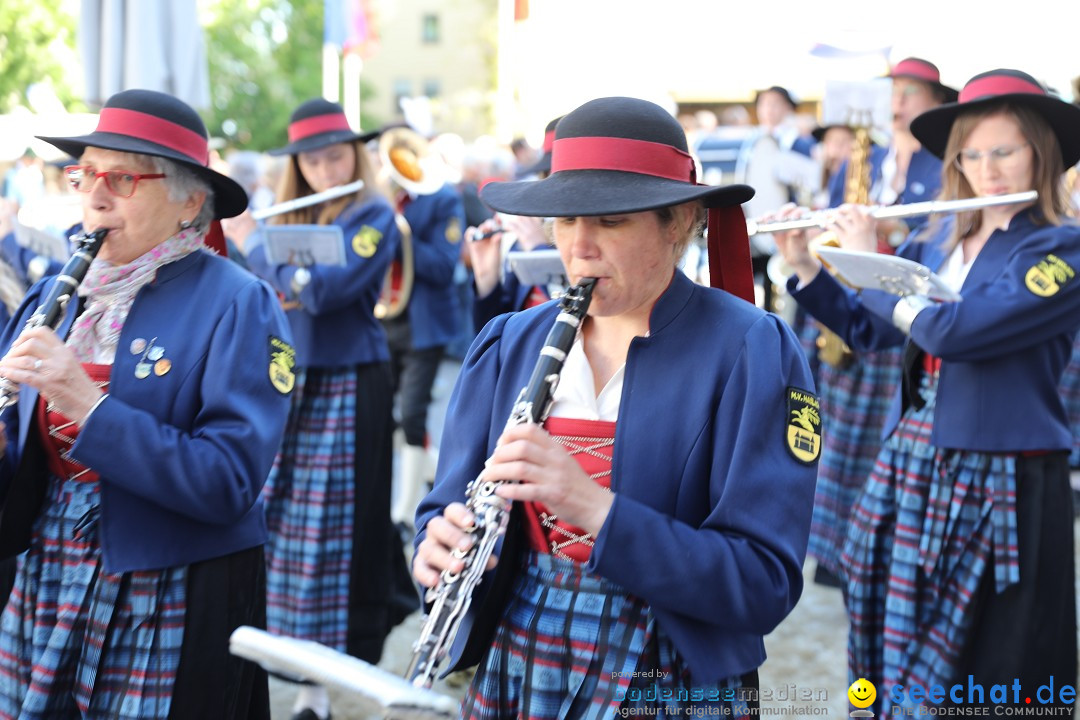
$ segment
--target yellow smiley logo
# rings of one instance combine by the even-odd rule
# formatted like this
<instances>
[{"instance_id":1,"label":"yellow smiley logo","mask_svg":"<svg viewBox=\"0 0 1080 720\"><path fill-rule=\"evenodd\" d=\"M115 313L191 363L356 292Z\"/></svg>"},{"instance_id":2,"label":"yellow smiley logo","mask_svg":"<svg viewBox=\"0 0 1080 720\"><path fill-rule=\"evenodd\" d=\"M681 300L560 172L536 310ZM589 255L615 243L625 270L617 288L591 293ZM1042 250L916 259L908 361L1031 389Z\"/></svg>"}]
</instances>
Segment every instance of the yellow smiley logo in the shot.
<instances>
[{"instance_id":1,"label":"yellow smiley logo","mask_svg":"<svg viewBox=\"0 0 1080 720\"><path fill-rule=\"evenodd\" d=\"M873 704L876 698L876 689L874 684L864 678L860 678L850 686L847 693L850 703L857 708L863 709L868 707Z\"/></svg>"}]
</instances>

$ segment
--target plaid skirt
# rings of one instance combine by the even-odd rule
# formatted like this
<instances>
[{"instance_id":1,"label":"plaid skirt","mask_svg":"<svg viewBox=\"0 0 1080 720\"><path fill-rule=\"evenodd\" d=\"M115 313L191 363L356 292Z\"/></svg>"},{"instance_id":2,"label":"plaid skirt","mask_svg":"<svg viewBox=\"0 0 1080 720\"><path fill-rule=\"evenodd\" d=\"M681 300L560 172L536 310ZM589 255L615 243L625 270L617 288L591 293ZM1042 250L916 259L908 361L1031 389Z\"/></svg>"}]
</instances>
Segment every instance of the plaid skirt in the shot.
<instances>
[{"instance_id":1,"label":"plaid skirt","mask_svg":"<svg viewBox=\"0 0 1080 720\"><path fill-rule=\"evenodd\" d=\"M284 439L262 493L270 538L266 546L267 572L267 627L270 632L317 642L345 652L348 629L350 576L354 531L357 370L352 366L341 368L311 368L298 371Z\"/></svg>"},{"instance_id":2,"label":"plaid skirt","mask_svg":"<svg viewBox=\"0 0 1080 720\"><path fill-rule=\"evenodd\" d=\"M843 369L821 364L820 383L823 447L819 461L808 553L833 574L841 574L840 554L846 535L850 512L865 484L881 448L881 434L891 401L897 390L901 372L901 350L897 348L874 352L857 353L853 366Z\"/></svg>"},{"instance_id":3,"label":"plaid skirt","mask_svg":"<svg viewBox=\"0 0 1080 720\"><path fill-rule=\"evenodd\" d=\"M1080 332L1074 340L1072 355L1064 370L1059 386L1061 395L1068 413L1068 417L1073 434L1074 441L1069 460L1070 468L1080 468Z\"/></svg>"},{"instance_id":4,"label":"plaid skirt","mask_svg":"<svg viewBox=\"0 0 1080 720\"><path fill-rule=\"evenodd\" d=\"M927 404L920 411L911 406L883 447L862 495L853 509L841 560L847 579L846 601L851 625L849 640L849 677L865 677L880 687L944 684L951 682L972 626L971 600L988 572L998 593L1019 581L1015 455L935 448L930 441L937 387L937 374L924 373L920 391ZM882 692L883 718L893 715L889 694Z\"/></svg>"},{"instance_id":5,"label":"plaid skirt","mask_svg":"<svg viewBox=\"0 0 1080 720\"><path fill-rule=\"evenodd\" d=\"M750 715L749 689L743 677L733 677L715 684L694 684L676 648L657 625L646 603L608 581L584 570L583 564L528 550L509 603L500 622L491 647L475 675L461 708L462 719L527 718L537 720L572 718L594 720L624 716L644 707L651 717L684 717L689 708L716 708L716 714L740 717Z\"/></svg>"},{"instance_id":6,"label":"plaid skirt","mask_svg":"<svg viewBox=\"0 0 1080 720\"><path fill-rule=\"evenodd\" d=\"M104 571L97 531L99 484L52 478L44 510L36 522L28 551L18 557L15 584L0 621L0 718L39 720L72 717L167 719L184 639L186 568L113 574Z\"/></svg>"}]
</instances>

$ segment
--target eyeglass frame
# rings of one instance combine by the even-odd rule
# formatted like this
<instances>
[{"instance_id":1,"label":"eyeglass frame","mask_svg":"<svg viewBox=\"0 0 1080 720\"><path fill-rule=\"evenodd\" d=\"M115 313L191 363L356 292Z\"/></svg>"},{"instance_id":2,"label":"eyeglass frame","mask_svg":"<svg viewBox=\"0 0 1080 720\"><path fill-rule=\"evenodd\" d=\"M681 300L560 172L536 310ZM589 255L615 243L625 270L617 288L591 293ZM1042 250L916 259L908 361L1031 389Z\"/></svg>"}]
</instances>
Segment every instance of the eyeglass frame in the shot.
<instances>
[{"instance_id":1,"label":"eyeglass frame","mask_svg":"<svg viewBox=\"0 0 1080 720\"><path fill-rule=\"evenodd\" d=\"M974 168L977 164L981 164L985 158L990 158L996 163L1006 162L1023 148L1031 146L1030 140L1017 144L1003 144L992 147L984 151L976 151L972 149L963 149L957 152L953 159L953 166L962 173L966 173L962 163L967 152L967 158ZM1004 155L1000 154L1003 149L1009 149Z\"/></svg>"},{"instance_id":2,"label":"eyeglass frame","mask_svg":"<svg viewBox=\"0 0 1080 720\"><path fill-rule=\"evenodd\" d=\"M123 170L97 171L92 165L70 165L63 168L64 174L69 184L76 192L85 193L91 193L97 179L103 177L107 189L113 196L126 199L130 198L135 194L140 180L149 179L163 179L167 175L163 173L135 173ZM132 180L132 188L130 194L124 195L118 192L114 187L109 177L114 174L130 176ZM92 172L92 179L85 189L76 186L70 175L75 171ZM84 179L79 185L85 184Z\"/></svg>"}]
</instances>

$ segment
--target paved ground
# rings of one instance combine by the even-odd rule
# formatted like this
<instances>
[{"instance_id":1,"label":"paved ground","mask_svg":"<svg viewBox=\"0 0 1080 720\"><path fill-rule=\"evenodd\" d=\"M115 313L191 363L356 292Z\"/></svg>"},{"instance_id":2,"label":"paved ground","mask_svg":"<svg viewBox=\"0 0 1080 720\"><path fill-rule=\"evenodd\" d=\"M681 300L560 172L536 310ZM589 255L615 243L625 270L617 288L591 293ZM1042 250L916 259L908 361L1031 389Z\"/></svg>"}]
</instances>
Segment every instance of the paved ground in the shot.
<instances>
[{"instance_id":1,"label":"paved ground","mask_svg":"<svg viewBox=\"0 0 1080 720\"><path fill-rule=\"evenodd\" d=\"M809 562L806 574L806 588L796 610L765 640L769 658L759 671L763 706L787 717L820 717L843 718L847 716L846 638L847 624L839 590L814 584L811 580L813 563ZM411 657L411 644L419 634L420 622L419 615L414 615L396 629L389 639L384 659L380 666L402 676ZM457 371L457 364L447 362L441 370L435 390L436 401L433 409L432 426L441 428L447 398ZM333 695L334 719L339 720L367 720L373 710L355 698ZM271 680L273 720L289 720L296 687ZM460 698L463 688L444 684L435 689ZM773 700L768 699L767 691L772 691Z\"/></svg>"}]
</instances>

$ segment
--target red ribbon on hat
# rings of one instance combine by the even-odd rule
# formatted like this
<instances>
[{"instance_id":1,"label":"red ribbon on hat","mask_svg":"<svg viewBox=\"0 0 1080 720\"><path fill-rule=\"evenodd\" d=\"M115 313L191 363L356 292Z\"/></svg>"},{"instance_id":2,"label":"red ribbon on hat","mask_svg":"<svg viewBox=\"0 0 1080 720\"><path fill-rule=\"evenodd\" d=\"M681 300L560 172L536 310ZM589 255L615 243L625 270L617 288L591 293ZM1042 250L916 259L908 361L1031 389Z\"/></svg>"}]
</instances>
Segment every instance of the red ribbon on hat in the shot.
<instances>
[{"instance_id":1,"label":"red ribbon on hat","mask_svg":"<svg viewBox=\"0 0 1080 720\"><path fill-rule=\"evenodd\" d=\"M204 245L222 257L227 257L227 247L225 237L219 220L213 220L204 238Z\"/></svg>"},{"instance_id":2,"label":"red ribbon on hat","mask_svg":"<svg viewBox=\"0 0 1080 720\"><path fill-rule=\"evenodd\" d=\"M962 89L959 95L959 103L967 102L987 96L994 96L1006 94L1026 94L1047 95L1043 88L1022 78L1000 75L994 75L971 81Z\"/></svg>"},{"instance_id":3,"label":"red ribbon on hat","mask_svg":"<svg viewBox=\"0 0 1080 720\"><path fill-rule=\"evenodd\" d=\"M104 108L100 113L96 131L116 134L149 141L183 154L193 162L206 166L209 160L208 140L199 133L160 117L139 111L122 108Z\"/></svg>"},{"instance_id":4,"label":"red ribbon on hat","mask_svg":"<svg viewBox=\"0 0 1080 720\"><path fill-rule=\"evenodd\" d=\"M940 72L926 62L915 59L907 59L898 63L891 72L889 76L906 76L918 78L931 83L940 84Z\"/></svg>"},{"instance_id":5,"label":"red ribbon on hat","mask_svg":"<svg viewBox=\"0 0 1080 720\"><path fill-rule=\"evenodd\" d=\"M545 153L550 153L552 150L555 138L555 130L546 131L542 147L542 151Z\"/></svg>"},{"instance_id":6,"label":"red ribbon on hat","mask_svg":"<svg viewBox=\"0 0 1080 720\"><path fill-rule=\"evenodd\" d=\"M351 131L346 116L341 113L331 113L310 117L290 123L288 130L288 137L290 142L295 142L310 136L323 133L337 131Z\"/></svg>"},{"instance_id":7,"label":"red ribbon on hat","mask_svg":"<svg viewBox=\"0 0 1080 720\"><path fill-rule=\"evenodd\" d=\"M553 144L552 173L571 170L606 170L636 173L696 184L696 175L693 158L687 153L667 144L625 138L603 137L558 138ZM716 208L709 208L707 241L711 287L722 289L751 303L755 303L755 296L748 237L745 217L740 206ZM722 245L721 238L727 239Z\"/></svg>"}]
</instances>

